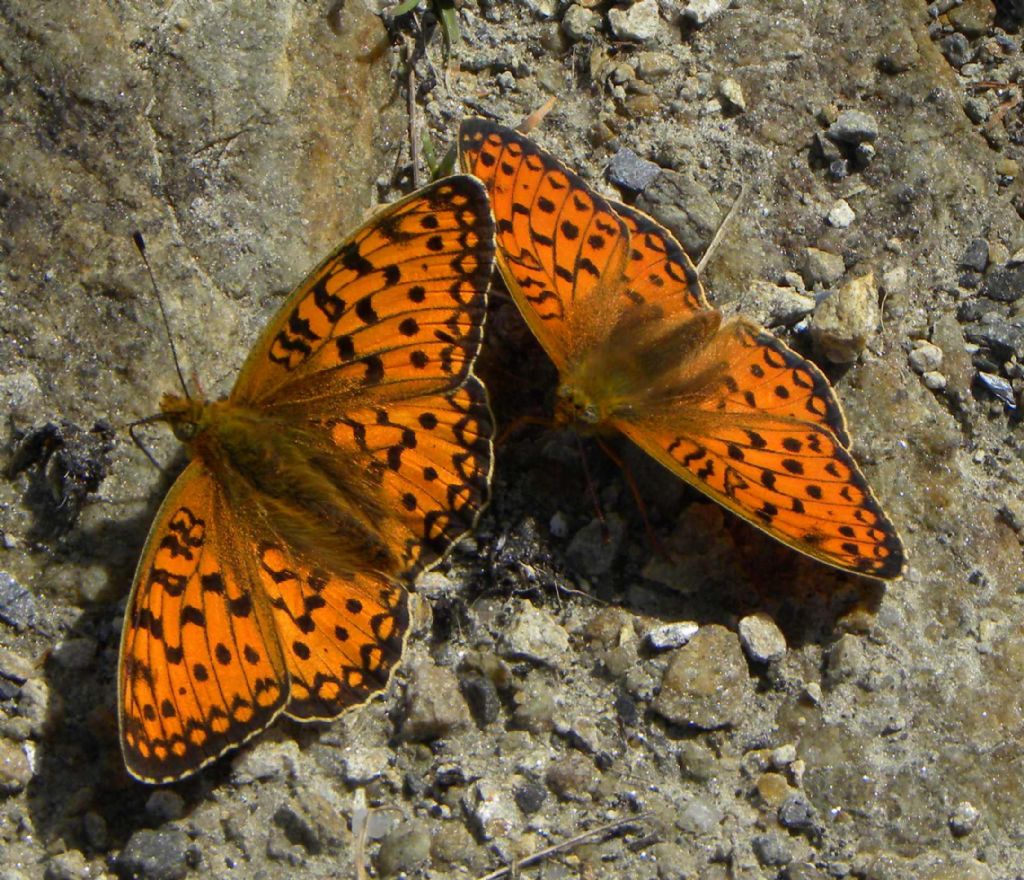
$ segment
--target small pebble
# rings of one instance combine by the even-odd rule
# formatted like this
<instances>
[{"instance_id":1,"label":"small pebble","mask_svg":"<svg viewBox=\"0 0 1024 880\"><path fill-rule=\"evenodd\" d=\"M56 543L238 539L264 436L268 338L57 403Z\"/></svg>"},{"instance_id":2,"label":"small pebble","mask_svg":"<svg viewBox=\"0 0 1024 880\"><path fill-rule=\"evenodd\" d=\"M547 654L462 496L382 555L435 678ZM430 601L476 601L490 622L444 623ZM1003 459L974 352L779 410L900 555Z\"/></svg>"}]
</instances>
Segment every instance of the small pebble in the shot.
<instances>
[{"instance_id":1,"label":"small pebble","mask_svg":"<svg viewBox=\"0 0 1024 880\"><path fill-rule=\"evenodd\" d=\"M855 220L856 216L849 204L843 199L839 199L832 207L829 211L826 218L827 222L833 227L843 229L848 228Z\"/></svg>"},{"instance_id":2,"label":"small pebble","mask_svg":"<svg viewBox=\"0 0 1024 880\"><path fill-rule=\"evenodd\" d=\"M135 880L183 880L188 872L188 861L189 839L185 832L176 828L167 828L159 830L141 829L133 833L116 859L113 866L120 877Z\"/></svg>"},{"instance_id":3,"label":"small pebble","mask_svg":"<svg viewBox=\"0 0 1024 880\"><path fill-rule=\"evenodd\" d=\"M915 340L913 349L909 354L909 361L912 368L919 374L940 370L943 362L943 353L942 349L930 342L923 340Z\"/></svg>"},{"instance_id":4,"label":"small pebble","mask_svg":"<svg viewBox=\"0 0 1024 880\"><path fill-rule=\"evenodd\" d=\"M574 42L590 39L594 37L601 21L600 16L591 10L574 3L566 12L563 17L561 27L568 38Z\"/></svg>"},{"instance_id":5,"label":"small pebble","mask_svg":"<svg viewBox=\"0 0 1024 880\"><path fill-rule=\"evenodd\" d=\"M753 688L737 635L719 625L713 624L699 629L687 645L675 650L663 675L660 690L653 703L654 710L672 722L708 730L731 726L739 719Z\"/></svg>"},{"instance_id":6,"label":"small pebble","mask_svg":"<svg viewBox=\"0 0 1024 880\"><path fill-rule=\"evenodd\" d=\"M726 9L730 4L732 0L690 0L681 12L682 18L698 27L702 26Z\"/></svg>"},{"instance_id":7,"label":"small pebble","mask_svg":"<svg viewBox=\"0 0 1024 880\"><path fill-rule=\"evenodd\" d=\"M949 827L953 834L958 837L966 836L975 830L981 817L981 812L968 801L963 801L957 804L949 819Z\"/></svg>"},{"instance_id":8,"label":"small pebble","mask_svg":"<svg viewBox=\"0 0 1024 880\"><path fill-rule=\"evenodd\" d=\"M681 647L689 642L692 637L700 628L696 622L686 621L667 624L653 628L647 632L644 640L646 645L656 651L668 650Z\"/></svg>"},{"instance_id":9,"label":"small pebble","mask_svg":"<svg viewBox=\"0 0 1024 880\"><path fill-rule=\"evenodd\" d=\"M676 822L682 830L698 836L706 836L713 833L717 829L723 818L721 812L711 803L701 799L697 799L689 802L679 813Z\"/></svg>"},{"instance_id":10,"label":"small pebble","mask_svg":"<svg viewBox=\"0 0 1024 880\"><path fill-rule=\"evenodd\" d=\"M753 838L751 845L755 855L761 865L777 867L789 863L792 859L792 854L788 842L779 836L774 835L758 835Z\"/></svg>"},{"instance_id":11,"label":"small pebble","mask_svg":"<svg viewBox=\"0 0 1024 880\"><path fill-rule=\"evenodd\" d=\"M984 371L979 371L977 375L983 386L995 397L1005 405L1012 409L1016 409L1016 401L1013 388L1009 381L1001 376Z\"/></svg>"},{"instance_id":12,"label":"small pebble","mask_svg":"<svg viewBox=\"0 0 1024 880\"><path fill-rule=\"evenodd\" d=\"M953 67L959 68L970 61L973 54L968 40L962 33L953 33L941 40L939 44L942 52Z\"/></svg>"},{"instance_id":13,"label":"small pebble","mask_svg":"<svg viewBox=\"0 0 1024 880\"><path fill-rule=\"evenodd\" d=\"M566 556L571 565L589 577L599 577L608 573L621 552L626 533L626 524L624 519L617 514L611 513L606 516L603 523L596 518L575 533L566 548Z\"/></svg>"},{"instance_id":14,"label":"small pebble","mask_svg":"<svg viewBox=\"0 0 1024 880\"><path fill-rule=\"evenodd\" d=\"M963 268L971 269L977 272L984 272L988 265L989 259L989 244L984 238L975 238L969 244L963 256L961 257L960 264Z\"/></svg>"},{"instance_id":15,"label":"small pebble","mask_svg":"<svg viewBox=\"0 0 1024 880\"><path fill-rule=\"evenodd\" d=\"M923 373L922 378L923 383L930 391L940 392L945 390L948 384L948 379L943 373L935 371Z\"/></svg>"},{"instance_id":16,"label":"small pebble","mask_svg":"<svg viewBox=\"0 0 1024 880\"><path fill-rule=\"evenodd\" d=\"M532 662L556 667L560 665L569 649L569 637L567 632L548 611L534 606L528 599L514 605L514 618L501 637L499 644L500 651L503 656L513 659L526 659Z\"/></svg>"},{"instance_id":17,"label":"small pebble","mask_svg":"<svg viewBox=\"0 0 1024 880\"><path fill-rule=\"evenodd\" d=\"M740 641L748 657L755 662L768 663L783 656L787 648L785 637L775 622L766 614L759 613L742 618L739 622L738 629Z\"/></svg>"},{"instance_id":18,"label":"small pebble","mask_svg":"<svg viewBox=\"0 0 1024 880\"><path fill-rule=\"evenodd\" d=\"M1024 296L1024 266L1018 265L1012 268L1001 267L991 270L986 277L981 293L989 299L999 302L1012 303Z\"/></svg>"},{"instance_id":19,"label":"small pebble","mask_svg":"<svg viewBox=\"0 0 1024 880\"><path fill-rule=\"evenodd\" d=\"M489 840L506 837L520 826L519 810L514 795L506 785L479 779L463 799L463 804L470 819L473 829L481 840Z\"/></svg>"},{"instance_id":20,"label":"small pebble","mask_svg":"<svg viewBox=\"0 0 1024 880\"><path fill-rule=\"evenodd\" d=\"M637 75L645 81L650 81L662 78L673 72L677 66L677 62L669 53L653 51L645 51L639 53L637 60Z\"/></svg>"},{"instance_id":21,"label":"small pebble","mask_svg":"<svg viewBox=\"0 0 1024 880\"><path fill-rule=\"evenodd\" d=\"M741 86L734 78L726 78L721 81L718 89L719 95L722 99L726 107L736 112L742 112L746 110L746 106L745 97Z\"/></svg>"},{"instance_id":22,"label":"small pebble","mask_svg":"<svg viewBox=\"0 0 1024 880\"><path fill-rule=\"evenodd\" d=\"M569 526L568 521L565 515L562 511L556 511L552 516L549 522L549 531L552 536L556 538L563 539L567 537L569 532Z\"/></svg>"},{"instance_id":23,"label":"small pebble","mask_svg":"<svg viewBox=\"0 0 1024 880\"><path fill-rule=\"evenodd\" d=\"M845 262L842 256L812 247L807 247L804 252L803 269L803 278L809 288L827 288L839 281L845 273L846 269Z\"/></svg>"},{"instance_id":24,"label":"small pebble","mask_svg":"<svg viewBox=\"0 0 1024 880\"><path fill-rule=\"evenodd\" d=\"M390 877L403 873L412 872L427 862L430 857L430 834L423 822L415 818L401 823L382 840L375 861L377 869L382 877Z\"/></svg>"},{"instance_id":25,"label":"small pebble","mask_svg":"<svg viewBox=\"0 0 1024 880\"><path fill-rule=\"evenodd\" d=\"M612 8L608 13L608 20L613 35L618 39L639 42L648 42L656 36L659 22L658 0L640 0L625 8Z\"/></svg>"},{"instance_id":26,"label":"small pebble","mask_svg":"<svg viewBox=\"0 0 1024 880\"><path fill-rule=\"evenodd\" d=\"M405 698L405 709L400 735L403 740L411 742L430 742L468 726L471 720L468 707L461 693L456 676L447 668L436 666L429 662L423 662L413 668Z\"/></svg>"},{"instance_id":27,"label":"small pebble","mask_svg":"<svg viewBox=\"0 0 1024 880\"><path fill-rule=\"evenodd\" d=\"M0 738L0 794L9 795L16 794L24 789L32 779L32 768L23 744L4 738Z\"/></svg>"},{"instance_id":28,"label":"small pebble","mask_svg":"<svg viewBox=\"0 0 1024 880\"><path fill-rule=\"evenodd\" d=\"M560 800L567 801L585 802L590 800L590 796L596 789L599 782L599 775L591 759L577 752L572 752L557 760L548 767L545 777L548 786Z\"/></svg>"},{"instance_id":29,"label":"small pebble","mask_svg":"<svg viewBox=\"0 0 1024 880\"><path fill-rule=\"evenodd\" d=\"M873 141L878 138L879 130L878 125L874 117L861 111L853 110L847 110L840 113L836 119L829 127L826 133L831 140L838 143L859 144L866 141Z\"/></svg>"}]
</instances>

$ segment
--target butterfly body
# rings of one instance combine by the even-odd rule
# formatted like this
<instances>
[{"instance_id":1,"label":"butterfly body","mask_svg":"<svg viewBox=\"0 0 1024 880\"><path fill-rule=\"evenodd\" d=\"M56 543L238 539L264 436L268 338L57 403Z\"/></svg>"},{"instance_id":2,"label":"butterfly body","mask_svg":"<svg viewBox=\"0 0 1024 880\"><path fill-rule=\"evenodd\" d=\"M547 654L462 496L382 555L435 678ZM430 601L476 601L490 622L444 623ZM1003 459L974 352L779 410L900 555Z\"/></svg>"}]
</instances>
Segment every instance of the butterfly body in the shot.
<instances>
[{"instance_id":1,"label":"butterfly body","mask_svg":"<svg viewBox=\"0 0 1024 880\"><path fill-rule=\"evenodd\" d=\"M597 194L580 176L518 132L486 120L470 118L460 126L459 153L462 168L478 176L488 188L495 214L499 267L516 305L561 374L555 420L594 430L618 429L674 474L779 541L837 568L881 578L898 577L903 567L903 544L851 455L845 417L830 384L818 368L756 323L739 317L723 322L721 313L709 307L692 264L672 235L649 216Z\"/></svg>"},{"instance_id":2,"label":"butterfly body","mask_svg":"<svg viewBox=\"0 0 1024 880\"><path fill-rule=\"evenodd\" d=\"M254 346L228 398L216 402L165 394L160 411L190 455L190 463L174 483L154 519L127 607L119 668L119 715L122 749L128 771L146 782L167 782L187 776L258 733L282 713L299 720L330 720L382 690L400 660L409 617L405 581L435 564L474 522L487 499L492 457L492 423L486 392L471 370L480 345L493 255L493 225L485 193L477 180L458 175L435 183L380 211L344 242L296 288Z\"/></svg>"}]
</instances>

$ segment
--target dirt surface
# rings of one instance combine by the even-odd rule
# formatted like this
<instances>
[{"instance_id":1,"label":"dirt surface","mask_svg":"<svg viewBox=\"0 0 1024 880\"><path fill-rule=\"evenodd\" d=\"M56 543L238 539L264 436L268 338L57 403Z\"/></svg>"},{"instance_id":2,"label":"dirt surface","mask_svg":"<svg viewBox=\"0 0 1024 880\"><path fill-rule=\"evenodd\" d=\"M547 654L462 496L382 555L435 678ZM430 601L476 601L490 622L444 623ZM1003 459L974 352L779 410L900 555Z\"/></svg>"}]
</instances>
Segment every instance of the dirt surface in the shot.
<instances>
[{"instance_id":1,"label":"dirt surface","mask_svg":"<svg viewBox=\"0 0 1024 880\"><path fill-rule=\"evenodd\" d=\"M377 876L474 878L611 822L625 823L521 870L523 876L600 878L1016 878L1024 876L1024 637L1024 467L1019 415L1024 385L1024 226L1021 9L1012 3L812 2L469 0L456 4L460 40L449 50L428 6L388 24L366 0L275 4L106 4L0 4L0 440L6 472L0 496L0 878L356 877L359 862ZM668 224L697 260L742 189L744 194L702 276L714 304L759 318L828 372L847 413L856 455L907 544L906 577L884 586L833 571L780 546L683 486L622 440L610 442L625 472L589 440L528 425L499 445L492 507L443 568L421 578L406 659L383 698L329 726L283 723L189 781L154 790L128 778L118 752L114 680L123 608L149 523L182 455L160 425L143 433L161 474L129 440L125 425L152 413L176 379L157 303L130 236L142 230L184 366L211 396L225 393L256 335L289 288L373 206L410 190L406 53L412 50L420 139L442 153L466 113L514 124L554 95L559 100L534 137L602 191L636 204ZM502 425L549 414L556 375L507 299L497 294L481 368ZM636 482L653 540L628 483ZM597 520L586 473L606 521Z\"/></svg>"}]
</instances>

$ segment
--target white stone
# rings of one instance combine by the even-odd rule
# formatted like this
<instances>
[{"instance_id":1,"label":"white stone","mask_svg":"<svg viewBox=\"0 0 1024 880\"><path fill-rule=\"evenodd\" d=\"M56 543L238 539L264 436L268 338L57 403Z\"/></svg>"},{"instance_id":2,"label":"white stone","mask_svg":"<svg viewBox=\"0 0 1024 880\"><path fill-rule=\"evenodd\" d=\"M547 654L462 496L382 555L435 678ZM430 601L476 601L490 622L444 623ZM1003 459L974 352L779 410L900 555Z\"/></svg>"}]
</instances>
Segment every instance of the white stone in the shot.
<instances>
[{"instance_id":1,"label":"white stone","mask_svg":"<svg viewBox=\"0 0 1024 880\"><path fill-rule=\"evenodd\" d=\"M560 664L569 648L569 637L567 632L547 611L535 607L529 601L519 603L513 622L501 637L501 648L504 655L516 658L523 658L553 666Z\"/></svg>"},{"instance_id":2,"label":"white stone","mask_svg":"<svg viewBox=\"0 0 1024 880\"><path fill-rule=\"evenodd\" d=\"M647 42L654 38L657 32L659 21L659 13L657 0L640 0L626 9L612 8L607 15L613 35L619 39L640 42Z\"/></svg>"},{"instance_id":3,"label":"white stone","mask_svg":"<svg viewBox=\"0 0 1024 880\"><path fill-rule=\"evenodd\" d=\"M839 199L830 209L826 218L829 225L838 228L844 229L849 227L857 217L845 199Z\"/></svg>"},{"instance_id":4,"label":"white stone","mask_svg":"<svg viewBox=\"0 0 1024 880\"><path fill-rule=\"evenodd\" d=\"M741 86L738 81L730 77L723 79L719 85L719 94L729 107L733 109L741 112L746 110L745 97Z\"/></svg>"},{"instance_id":5,"label":"white stone","mask_svg":"<svg viewBox=\"0 0 1024 880\"><path fill-rule=\"evenodd\" d=\"M929 390L939 392L946 389L948 382L947 378L943 373L935 371L923 373L922 378L923 383Z\"/></svg>"},{"instance_id":6,"label":"white stone","mask_svg":"<svg viewBox=\"0 0 1024 880\"><path fill-rule=\"evenodd\" d=\"M645 640L652 649L660 651L678 648L688 643L693 636L699 629L699 625L691 621L686 621L667 624L653 628L646 635Z\"/></svg>"},{"instance_id":7,"label":"white stone","mask_svg":"<svg viewBox=\"0 0 1024 880\"><path fill-rule=\"evenodd\" d=\"M761 612L741 619L738 626L740 641L749 658L758 662L766 663L783 656L787 648L785 637L773 619Z\"/></svg>"}]
</instances>

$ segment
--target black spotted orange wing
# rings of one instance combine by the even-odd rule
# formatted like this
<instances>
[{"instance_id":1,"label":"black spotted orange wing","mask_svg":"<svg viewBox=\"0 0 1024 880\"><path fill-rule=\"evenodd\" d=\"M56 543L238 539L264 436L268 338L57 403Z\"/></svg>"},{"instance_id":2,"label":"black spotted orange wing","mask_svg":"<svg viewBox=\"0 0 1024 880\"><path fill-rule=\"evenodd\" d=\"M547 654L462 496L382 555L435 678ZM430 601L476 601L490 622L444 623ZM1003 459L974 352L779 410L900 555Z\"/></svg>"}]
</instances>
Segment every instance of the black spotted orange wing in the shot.
<instances>
[{"instance_id":1,"label":"black spotted orange wing","mask_svg":"<svg viewBox=\"0 0 1024 880\"><path fill-rule=\"evenodd\" d=\"M482 119L466 119L459 130L461 167L478 175L487 187L495 214L499 265L511 294L561 373L558 418L593 428L617 428L684 480L784 543L835 567L879 578L897 577L903 566L901 541L849 452L849 440L841 407L823 373L764 329L742 319L722 324L721 313L709 308L691 262L671 234L650 217L595 193L581 178L519 133Z\"/></svg>"},{"instance_id":2,"label":"black spotted orange wing","mask_svg":"<svg viewBox=\"0 0 1024 880\"><path fill-rule=\"evenodd\" d=\"M333 718L382 689L400 658L408 617L405 581L436 562L473 523L487 500L492 457L492 422L485 390L471 371L481 340L494 245L491 215L483 188L473 178L458 176L437 182L376 214L299 285L256 343L228 400L206 403L167 396L162 406L167 421L184 426L192 461L173 486L157 515L138 568L123 630L119 679L119 712L123 752L129 772L147 782L166 782L188 775L257 733L282 712L301 720Z\"/></svg>"}]
</instances>

